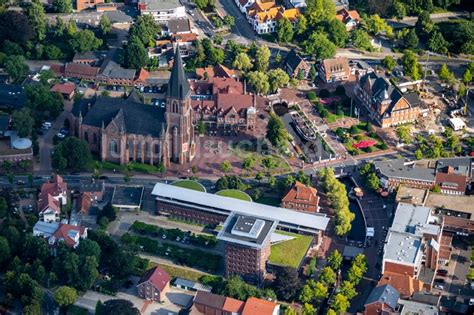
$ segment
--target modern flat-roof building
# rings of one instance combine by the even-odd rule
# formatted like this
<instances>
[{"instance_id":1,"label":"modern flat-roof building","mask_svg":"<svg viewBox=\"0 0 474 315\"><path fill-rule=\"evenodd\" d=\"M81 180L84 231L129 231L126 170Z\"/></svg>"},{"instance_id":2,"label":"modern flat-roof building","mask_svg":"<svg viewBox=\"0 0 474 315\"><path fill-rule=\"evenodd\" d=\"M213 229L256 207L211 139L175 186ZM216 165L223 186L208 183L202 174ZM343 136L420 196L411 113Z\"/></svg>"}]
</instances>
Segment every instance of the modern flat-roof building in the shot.
<instances>
[{"instance_id":1,"label":"modern flat-roof building","mask_svg":"<svg viewBox=\"0 0 474 315\"><path fill-rule=\"evenodd\" d=\"M27 100L26 94L23 86L19 85L8 84L0 83L0 109L7 109L14 110L22 108L25 104Z\"/></svg>"},{"instance_id":2,"label":"modern flat-roof building","mask_svg":"<svg viewBox=\"0 0 474 315\"><path fill-rule=\"evenodd\" d=\"M230 199L226 197L208 193L191 190L171 185L160 183L156 183L152 193L156 197L157 203L157 212L161 214L168 215L206 224L218 224L224 222L231 212L238 212L244 215L252 216L256 214L260 217L270 220L278 221L278 227L282 229L289 230L312 235L319 234L326 229L330 219L325 214L313 214L294 211L287 209L246 201L235 199Z\"/></svg>"},{"instance_id":3,"label":"modern flat-roof building","mask_svg":"<svg viewBox=\"0 0 474 315\"><path fill-rule=\"evenodd\" d=\"M402 184L415 188L432 188L435 183L435 174L436 172L434 168L419 167L415 162L406 162L400 158L395 160L379 161L373 163L379 176L381 186L386 189L392 190Z\"/></svg>"},{"instance_id":4,"label":"modern flat-roof building","mask_svg":"<svg viewBox=\"0 0 474 315\"><path fill-rule=\"evenodd\" d=\"M403 203L399 203L397 207L392 225L387 235L382 264L382 273L389 272L409 275L415 279L419 279L430 285L432 281L434 273L438 266L442 229L442 225L436 225L436 219L431 213L431 208ZM421 272L422 267L425 269Z\"/></svg>"},{"instance_id":5,"label":"modern flat-roof building","mask_svg":"<svg viewBox=\"0 0 474 315\"><path fill-rule=\"evenodd\" d=\"M123 186L117 185L114 190L112 198L112 205L117 208L121 210L131 210L140 209L142 202L144 190L144 186Z\"/></svg>"},{"instance_id":6,"label":"modern flat-roof building","mask_svg":"<svg viewBox=\"0 0 474 315\"><path fill-rule=\"evenodd\" d=\"M140 0L138 3L138 9L141 15L149 14L153 16L153 17L158 23L167 24L169 20L173 19L184 18L186 17L185 7L181 4L179 0Z\"/></svg>"},{"instance_id":7,"label":"modern flat-roof building","mask_svg":"<svg viewBox=\"0 0 474 315\"><path fill-rule=\"evenodd\" d=\"M271 235L275 228L278 222L259 217L245 215L237 213L232 213L227 219L218 235L218 239L224 242L225 246L225 276L228 277L235 275L241 276L245 281L256 284L260 284L263 280L266 270L266 263L270 255L270 243Z\"/></svg>"}]
</instances>

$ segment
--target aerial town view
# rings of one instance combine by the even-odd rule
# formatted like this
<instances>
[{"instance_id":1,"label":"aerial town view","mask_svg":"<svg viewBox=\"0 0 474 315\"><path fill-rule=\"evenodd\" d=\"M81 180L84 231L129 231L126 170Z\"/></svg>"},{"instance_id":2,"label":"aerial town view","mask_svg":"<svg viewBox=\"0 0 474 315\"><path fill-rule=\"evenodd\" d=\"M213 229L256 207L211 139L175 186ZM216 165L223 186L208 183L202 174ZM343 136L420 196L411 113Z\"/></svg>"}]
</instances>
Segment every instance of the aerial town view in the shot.
<instances>
[{"instance_id":1,"label":"aerial town view","mask_svg":"<svg viewBox=\"0 0 474 315\"><path fill-rule=\"evenodd\" d=\"M411 315L474 314L474 0L0 0L0 314L38 315L343 315Z\"/></svg>"}]
</instances>

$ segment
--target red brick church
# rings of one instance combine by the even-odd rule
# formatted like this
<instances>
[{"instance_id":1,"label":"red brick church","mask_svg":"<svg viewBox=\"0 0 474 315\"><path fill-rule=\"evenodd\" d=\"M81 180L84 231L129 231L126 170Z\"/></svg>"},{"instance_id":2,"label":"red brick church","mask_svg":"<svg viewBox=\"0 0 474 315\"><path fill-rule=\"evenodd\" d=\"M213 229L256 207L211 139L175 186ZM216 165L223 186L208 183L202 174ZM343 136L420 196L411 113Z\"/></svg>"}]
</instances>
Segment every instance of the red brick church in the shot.
<instances>
[{"instance_id":1,"label":"red brick church","mask_svg":"<svg viewBox=\"0 0 474 315\"><path fill-rule=\"evenodd\" d=\"M71 130L73 134L89 143L91 151L99 156L102 161L108 161L125 164L131 161L155 165L162 163L168 167L170 163L183 164L191 162L196 154L196 144L193 122L193 110L191 106L191 90L185 74L181 57L178 46L165 100L166 104L165 108L143 104L133 92L127 99L100 97L95 100L87 99L83 100L74 106L71 119Z\"/></svg>"}]
</instances>

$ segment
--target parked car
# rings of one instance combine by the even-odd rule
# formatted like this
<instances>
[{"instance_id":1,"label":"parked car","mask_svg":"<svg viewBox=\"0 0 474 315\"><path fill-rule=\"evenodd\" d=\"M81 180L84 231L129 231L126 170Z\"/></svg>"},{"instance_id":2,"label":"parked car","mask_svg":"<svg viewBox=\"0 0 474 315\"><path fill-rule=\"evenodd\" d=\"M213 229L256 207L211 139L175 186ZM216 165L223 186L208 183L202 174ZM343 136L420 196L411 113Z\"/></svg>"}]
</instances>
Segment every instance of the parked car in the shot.
<instances>
[{"instance_id":1,"label":"parked car","mask_svg":"<svg viewBox=\"0 0 474 315\"><path fill-rule=\"evenodd\" d=\"M25 185L25 181L21 180L18 180L17 183L17 185Z\"/></svg>"},{"instance_id":2,"label":"parked car","mask_svg":"<svg viewBox=\"0 0 474 315\"><path fill-rule=\"evenodd\" d=\"M59 139L63 139L67 136L66 135L60 132L59 131L56 135Z\"/></svg>"},{"instance_id":3,"label":"parked car","mask_svg":"<svg viewBox=\"0 0 474 315\"><path fill-rule=\"evenodd\" d=\"M444 284L445 282L445 280L440 278L436 278L434 281L434 283Z\"/></svg>"},{"instance_id":4,"label":"parked car","mask_svg":"<svg viewBox=\"0 0 474 315\"><path fill-rule=\"evenodd\" d=\"M438 271L437 269L437 275L440 276L446 277L448 275L448 271L443 269L439 269Z\"/></svg>"},{"instance_id":5,"label":"parked car","mask_svg":"<svg viewBox=\"0 0 474 315\"><path fill-rule=\"evenodd\" d=\"M51 128L52 127L52 123L50 122L43 122L42 127L43 129L47 130Z\"/></svg>"},{"instance_id":6,"label":"parked car","mask_svg":"<svg viewBox=\"0 0 474 315\"><path fill-rule=\"evenodd\" d=\"M436 284L435 283L434 288L441 290L444 290L444 286L440 284Z\"/></svg>"}]
</instances>

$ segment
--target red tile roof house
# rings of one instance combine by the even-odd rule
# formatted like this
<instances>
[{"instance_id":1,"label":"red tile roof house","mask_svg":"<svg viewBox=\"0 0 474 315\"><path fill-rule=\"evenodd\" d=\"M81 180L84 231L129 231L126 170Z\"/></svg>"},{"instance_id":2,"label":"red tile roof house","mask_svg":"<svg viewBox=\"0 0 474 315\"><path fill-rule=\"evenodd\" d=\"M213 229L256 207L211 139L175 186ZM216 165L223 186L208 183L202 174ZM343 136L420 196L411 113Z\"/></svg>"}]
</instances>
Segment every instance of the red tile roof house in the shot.
<instances>
[{"instance_id":1,"label":"red tile roof house","mask_svg":"<svg viewBox=\"0 0 474 315\"><path fill-rule=\"evenodd\" d=\"M344 8L337 12L336 19L337 19L343 23L346 27L347 31L351 31L351 30L355 29L360 22L360 17L357 11L355 10L348 10Z\"/></svg>"},{"instance_id":2,"label":"red tile roof house","mask_svg":"<svg viewBox=\"0 0 474 315\"><path fill-rule=\"evenodd\" d=\"M348 80L351 74L351 70L349 66L348 59L345 57L336 57L338 58L324 59L318 66L319 74L322 80L327 83Z\"/></svg>"},{"instance_id":3,"label":"red tile roof house","mask_svg":"<svg viewBox=\"0 0 474 315\"><path fill-rule=\"evenodd\" d=\"M66 246L70 248L75 248L79 245L80 239L87 239L87 228L80 226L73 225L69 224L60 224L59 228L55 231L53 235L48 239L48 243L51 249L52 254L54 255L56 254L56 250L60 243L62 243Z\"/></svg>"},{"instance_id":4,"label":"red tile roof house","mask_svg":"<svg viewBox=\"0 0 474 315\"><path fill-rule=\"evenodd\" d=\"M464 195L467 187L467 183L468 179L466 175L458 174L450 172L450 173L437 172L435 176L435 185L440 188L441 193L445 194L456 195Z\"/></svg>"},{"instance_id":5,"label":"red tile roof house","mask_svg":"<svg viewBox=\"0 0 474 315\"><path fill-rule=\"evenodd\" d=\"M68 100L72 100L73 96L74 97L76 86L74 83L58 83L53 86L50 90L52 92L56 92L61 94L64 99Z\"/></svg>"},{"instance_id":6,"label":"red tile roof house","mask_svg":"<svg viewBox=\"0 0 474 315\"><path fill-rule=\"evenodd\" d=\"M279 315L280 305L275 303L251 297L245 302L235 299L202 291L198 291L194 299L192 309L191 307L190 315L202 315L200 314L209 315Z\"/></svg>"},{"instance_id":7,"label":"red tile roof house","mask_svg":"<svg viewBox=\"0 0 474 315\"><path fill-rule=\"evenodd\" d=\"M53 221L58 222L60 218L60 209L61 205L65 205L67 202L67 183L63 181L62 176L56 175L53 182L43 183L40 190L37 203L37 209L39 213L40 220L47 222L51 222Z\"/></svg>"},{"instance_id":8,"label":"red tile roof house","mask_svg":"<svg viewBox=\"0 0 474 315\"><path fill-rule=\"evenodd\" d=\"M148 300L159 302L163 301L165 296L168 291L170 286L171 277L161 268L157 266L146 272L144 276L140 279L137 285L138 293L139 297Z\"/></svg>"},{"instance_id":9,"label":"red tile roof house","mask_svg":"<svg viewBox=\"0 0 474 315\"><path fill-rule=\"evenodd\" d=\"M311 212L319 212L319 198L317 195L317 191L315 188L307 186L299 182L297 182L287 191L286 195L282 198L281 207L300 211Z\"/></svg>"}]
</instances>

